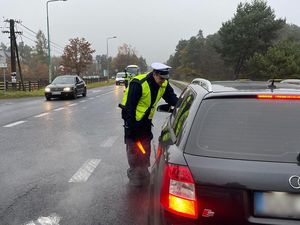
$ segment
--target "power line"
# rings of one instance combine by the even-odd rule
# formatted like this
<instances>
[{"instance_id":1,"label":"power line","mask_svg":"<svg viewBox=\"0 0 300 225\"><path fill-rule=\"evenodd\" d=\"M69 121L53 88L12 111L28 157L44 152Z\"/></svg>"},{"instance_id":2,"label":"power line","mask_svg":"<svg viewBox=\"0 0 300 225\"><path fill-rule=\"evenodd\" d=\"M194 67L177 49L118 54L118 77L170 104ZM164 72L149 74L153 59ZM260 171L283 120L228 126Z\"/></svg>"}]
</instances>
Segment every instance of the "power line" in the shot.
<instances>
[{"instance_id":1,"label":"power line","mask_svg":"<svg viewBox=\"0 0 300 225\"><path fill-rule=\"evenodd\" d=\"M30 40L35 43L35 40L32 39L28 37L23 34L20 36L22 36L27 39Z\"/></svg>"},{"instance_id":2,"label":"power line","mask_svg":"<svg viewBox=\"0 0 300 225\"><path fill-rule=\"evenodd\" d=\"M31 29L21 23L19 24L22 26L33 33L37 35L37 33Z\"/></svg>"},{"instance_id":3,"label":"power line","mask_svg":"<svg viewBox=\"0 0 300 225\"><path fill-rule=\"evenodd\" d=\"M34 40L31 38L27 36L26 35L30 35L29 36L36 38L36 35L39 34L32 29L27 26L26 26L20 21L15 21L17 25L18 24L19 24L27 30L25 30L22 29L21 31L23 32L17 31L15 31L15 34L18 34L21 38L23 42L22 36L27 39L31 41L36 44L36 40ZM60 54L63 54L64 49L65 48L60 45L54 42L50 41L50 45L52 46L54 51ZM3 31L2 29L2 33L11 33L8 31ZM10 21L8 20L3 21L7 23L4 24L6 24ZM24 31L26 31L26 34L25 36L24 33L23 35ZM31 33L27 32L30 31ZM47 41L46 37L45 40Z\"/></svg>"},{"instance_id":4,"label":"power line","mask_svg":"<svg viewBox=\"0 0 300 225\"><path fill-rule=\"evenodd\" d=\"M36 35L37 35L37 32L34 31L28 27L21 23L20 22L21 27L22 25L23 27ZM64 47L50 40L50 44L52 44L52 46L56 46L55 45L60 48L63 49L64 49Z\"/></svg>"},{"instance_id":5,"label":"power line","mask_svg":"<svg viewBox=\"0 0 300 225\"><path fill-rule=\"evenodd\" d=\"M36 41L28 37L23 34L20 36L22 36L27 39L35 43L36 43ZM54 51L56 51L58 53L63 54L63 52L59 49L55 47L54 46Z\"/></svg>"},{"instance_id":6,"label":"power line","mask_svg":"<svg viewBox=\"0 0 300 225\"><path fill-rule=\"evenodd\" d=\"M32 38L36 38L36 36L31 33L28 32L28 31L20 29L24 32L22 33L26 33L26 35L28 35L32 37ZM64 49L58 46L54 45L51 44L52 47L55 48L60 49L58 50L64 51ZM36 44L36 39L35 42Z\"/></svg>"}]
</instances>

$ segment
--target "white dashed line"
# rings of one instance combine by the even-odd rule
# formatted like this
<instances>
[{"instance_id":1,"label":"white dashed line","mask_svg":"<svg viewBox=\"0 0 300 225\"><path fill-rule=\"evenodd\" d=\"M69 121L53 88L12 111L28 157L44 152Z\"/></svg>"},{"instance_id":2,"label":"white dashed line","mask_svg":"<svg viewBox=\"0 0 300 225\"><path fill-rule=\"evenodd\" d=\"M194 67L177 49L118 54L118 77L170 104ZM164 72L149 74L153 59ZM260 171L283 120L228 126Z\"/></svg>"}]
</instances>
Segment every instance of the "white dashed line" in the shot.
<instances>
[{"instance_id":1,"label":"white dashed line","mask_svg":"<svg viewBox=\"0 0 300 225\"><path fill-rule=\"evenodd\" d=\"M64 109L64 107L59 108L53 110L55 111L60 111Z\"/></svg>"},{"instance_id":2,"label":"white dashed line","mask_svg":"<svg viewBox=\"0 0 300 225\"><path fill-rule=\"evenodd\" d=\"M68 106L74 106L78 104L79 103L73 103Z\"/></svg>"},{"instance_id":3,"label":"white dashed line","mask_svg":"<svg viewBox=\"0 0 300 225\"><path fill-rule=\"evenodd\" d=\"M90 159L92 160L87 160L83 165L72 177L69 181L71 183L73 183L86 182L90 176L99 164L101 160L102 159Z\"/></svg>"},{"instance_id":4,"label":"white dashed line","mask_svg":"<svg viewBox=\"0 0 300 225\"><path fill-rule=\"evenodd\" d=\"M12 127L26 122L28 121L18 121L10 124L6 124L8 125L2 126L7 128Z\"/></svg>"},{"instance_id":5,"label":"white dashed line","mask_svg":"<svg viewBox=\"0 0 300 225\"><path fill-rule=\"evenodd\" d=\"M80 102L82 103L88 101L86 100L81 100Z\"/></svg>"},{"instance_id":6,"label":"white dashed line","mask_svg":"<svg viewBox=\"0 0 300 225\"><path fill-rule=\"evenodd\" d=\"M44 113L34 116L36 118L42 117L48 115L50 113Z\"/></svg>"},{"instance_id":7,"label":"white dashed line","mask_svg":"<svg viewBox=\"0 0 300 225\"><path fill-rule=\"evenodd\" d=\"M110 137L99 146L101 147L110 147L114 144L118 137L119 136L112 136Z\"/></svg>"},{"instance_id":8,"label":"white dashed line","mask_svg":"<svg viewBox=\"0 0 300 225\"><path fill-rule=\"evenodd\" d=\"M113 92L114 91L110 91L106 93L101 95L101 96L109 94Z\"/></svg>"},{"instance_id":9,"label":"white dashed line","mask_svg":"<svg viewBox=\"0 0 300 225\"><path fill-rule=\"evenodd\" d=\"M91 99L91 100L95 98L93 97L88 98Z\"/></svg>"},{"instance_id":10,"label":"white dashed line","mask_svg":"<svg viewBox=\"0 0 300 225\"><path fill-rule=\"evenodd\" d=\"M96 90L92 91L92 93L97 93L103 91L101 90Z\"/></svg>"},{"instance_id":11,"label":"white dashed line","mask_svg":"<svg viewBox=\"0 0 300 225\"><path fill-rule=\"evenodd\" d=\"M59 216L55 213L51 214L50 216L46 217L40 217L35 221L31 221L27 223L23 224L26 225L59 225L59 223L62 218L62 217Z\"/></svg>"}]
</instances>

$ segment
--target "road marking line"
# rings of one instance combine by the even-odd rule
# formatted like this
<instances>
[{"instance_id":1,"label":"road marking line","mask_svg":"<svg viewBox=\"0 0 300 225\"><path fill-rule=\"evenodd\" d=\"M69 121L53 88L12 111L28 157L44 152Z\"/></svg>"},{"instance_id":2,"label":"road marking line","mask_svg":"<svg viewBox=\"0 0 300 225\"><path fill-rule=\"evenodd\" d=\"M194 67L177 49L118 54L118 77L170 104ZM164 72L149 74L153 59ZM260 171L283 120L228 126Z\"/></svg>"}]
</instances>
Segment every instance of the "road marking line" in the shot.
<instances>
[{"instance_id":1,"label":"road marking line","mask_svg":"<svg viewBox=\"0 0 300 225\"><path fill-rule=\"evenodd\" d=\"M48 115L50 113L44 113L34 116L36 118L42 117Z\"/></svg>"},{"instance_id":2,"label":"road marking line","mask_svg":"<svg viewBox=\"0 0 300 225\"><path fill-rule=\"evenodd\" d=\"M96 168L99 164L101 160L102 159L90 159L92 160L87 160L77 172L73 175L69 181L70 183L81 182L86 182Z\"/></svg>"},{"instance_id":3,"label":"road marking line","mask_svg":"<svg viewBox=\"0 0 300 225\"><path fill-rule=\"evenodd\" d=\"M93 97L88 98L91 99L91 100L95 98Z\"/></svg>"},{"instance_id":4,"label":"road marking line","mask_svg":"<svg viewBox=\"0 0 300 225\"><path fill-rule=\"evenodd\" d=\"M86 100L81 100L80 102L82 103L88 101Z\"/></svg>"},{"instance_id":5,"label":"road marking line","mask_svg":"<svg viewBox=\"0 0 300 225\"><path fill-rule=\"evenodd\" d=\"M92 93L97 93L103 91L101 90L96 90L92 91Z\"/></svg>"},{"instance_id":6,"label":"road marking line","mask_svg":"<svg viewBox=\"0 0 300 225\"><path fill-rule=\"evenodd\" d=\"M118 137L119 136L112 136L110 137L99 146L101 147L110 147L114 144Z\"/></svg>"},{"instance_id":7,"label":"road marking line","mask_svg":"<svg viewBox=\"0 0 300 225\"><path fill-rule=\"evenodd\" d=\"M79 103L73 103L68 106L74 106L78 104Z\"/></svg>"},{"instance_id":8,"label":"road marking line","mask_svg":"<svg viewBox=\"0 0 300 225\"><path fill-rule=\"evenodd\" d=\"M101 96L109 94L115 91L109 91L109 92L102 94L101 95Z\"/></svg>"},{"instance_id":9,"label":"road marking line","mask_svg":"<svg viewBox=\"0 0 300 225\"><path fill-rule=\"evenodd\" d=\"M15 126L26 122L28 121L18 121L10 124L8 124L2 127L6 127L6 128Z\"/></svg>"},{"instance_id":10,"label":"road marking line","mask_svg":"<svg viewBox=\"0 0 300 225\"><path fill-rule=\"evenodd\" d=\"M50 216L46 217L40 217L35 221L31 221L27 223L23 224L26 225L59 225L59 221L63 218L55 213L51 214Z\"/></svg>"},{"instance_id":11,"label":"road marking line","mask_svg":"<svg viewBox=\"0 0 300 225\"><path fill-rule=\"evenodd\" d=\"M60 111L64 109L64 107L59 108L53 110L55 111Z\"/></svg>"}]
</instances>

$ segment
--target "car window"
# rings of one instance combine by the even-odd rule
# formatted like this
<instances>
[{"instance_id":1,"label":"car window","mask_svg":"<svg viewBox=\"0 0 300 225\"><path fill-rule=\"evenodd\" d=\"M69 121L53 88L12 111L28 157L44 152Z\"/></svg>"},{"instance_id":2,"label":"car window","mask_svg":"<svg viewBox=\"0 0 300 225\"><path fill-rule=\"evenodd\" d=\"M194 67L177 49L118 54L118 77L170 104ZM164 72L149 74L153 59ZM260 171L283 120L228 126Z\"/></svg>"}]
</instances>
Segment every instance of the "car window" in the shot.
<instances>
[{"instance_id":1,"label":"car window","mask_svg":"<svg viewBox=\"0 0 300 225\"><path fill-rule=\"evenodd\" d=\"M53 81L52 83L55 84L73 84L75 79L73 78L75 77L60 76L62 77L56 77Z\"/></svg>"},{"instance_id":2,"label":"car window","mask_svg":"<svg viewBox=\"0 0 300 225\"><path fill-rule=\"evenodd\" d=\"M116 77L119 78L124 78L125 77L125 73L117 73Z\"/></svg>"},{"instance_id":3,"label":"car window","mask_svg":"<svg viewBox=\"0 0 300 225\"><path fill-rule=\"evenodd\" d=\"M211 99L207 100L203 100L196 116L189 139L186 151L193 154L208 156L227 158L270 161L285 162L297 162L297 156L299 152L300 141L299 137L300 131L300 101L266 100L263 101L255 99Z\"/></svg>"},{"instance_id":4,"label":"car window","mask_svg":"<svg viewBox=\"0 0 300 225\"><path fill-rule=\"evenodd\" d=\"M191 105L194 100L194 96L192 91L188 89L180 97L178 106L175 109L177 110L173 113L172 118L173 116L172 128L177 138L181 131L185 124L185 122L188 116Z\"/></svg>"},{"instance_id":5,"label":"car window","mask_svg":"<svg viewBox=\"0 0 300 225\"><path fill-rule=\"evenodd\" d=\"M171 122L171 124L173 124L176 116L178 113L178 111L180 107L181 106L183 101L188 94L188 89L187 89L183 90L183 91L179 97L176 105L174 108L173 112L170 118Z\"/></svg>"}]
</instances>

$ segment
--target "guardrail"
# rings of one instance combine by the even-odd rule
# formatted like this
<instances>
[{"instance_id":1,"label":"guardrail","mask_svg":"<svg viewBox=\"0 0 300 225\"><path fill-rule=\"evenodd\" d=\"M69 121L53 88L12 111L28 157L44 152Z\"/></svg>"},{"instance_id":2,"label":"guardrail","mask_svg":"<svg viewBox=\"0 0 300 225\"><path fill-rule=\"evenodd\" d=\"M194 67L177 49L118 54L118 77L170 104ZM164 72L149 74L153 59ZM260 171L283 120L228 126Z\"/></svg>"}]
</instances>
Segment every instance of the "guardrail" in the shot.
<instances>
[{"instance_id":1,"label":"guardrail","mask_svg":"<svg viewBox=\"0 0 300 225\"><path fill-rule=\"evenodd\" d=\"M99 77L101 76L97 77L96 76L94 77L85 77L81 78L85 81L86 84L91 83L106 81L108 80L108 77Z\"/></svg>"}]
</instances>

